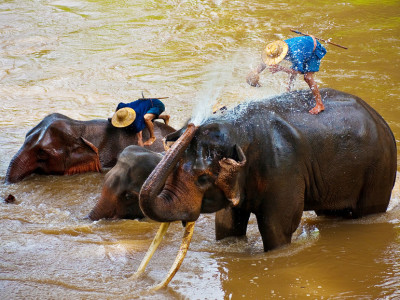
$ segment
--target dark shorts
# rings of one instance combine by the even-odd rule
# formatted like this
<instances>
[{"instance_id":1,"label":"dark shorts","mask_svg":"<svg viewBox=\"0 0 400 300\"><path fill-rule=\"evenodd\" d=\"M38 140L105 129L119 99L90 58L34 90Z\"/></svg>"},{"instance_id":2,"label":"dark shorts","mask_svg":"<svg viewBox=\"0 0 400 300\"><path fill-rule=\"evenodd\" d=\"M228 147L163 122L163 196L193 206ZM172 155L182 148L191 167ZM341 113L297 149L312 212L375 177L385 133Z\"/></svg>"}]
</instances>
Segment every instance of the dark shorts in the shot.
<instances>
[{"instance_id":1,"label":"dark shorts","mask_svg":"<svg viewBox=\"0 0 400 300\"><path fill-rule=\"evenodd\" d=\"M321 59L319 59L316 55L312 55L312 56L309 60L304 62L303 66L303 70L302 74L306 73L307 72L318 72L320 67Z\"/></svg>"},{"instance_id":2,"label":"dark shorts","mask_svg":"<svg viewBox=\"0 0 400 300\"><path fill-rule=\"evenodd\" d=\"M304 37L297 37L285 40L285 41L289 48L287 55L285 59L290 61L292 64L291 68L303 74L309 72L318 72L320 67L321 60L325 55L327 51L326 50L319 41L316 41L316 47L314 50L314 40L309 36Z\"/></svg>"},{"instance_id":3,"label":"dark shorts","mask_svg":"<svg viewBox=\"0 0 400 300\"><path fill-rule=\"evenodd\" d=\"M157 119L160 114L162 114L165 110L165 106L160 100L156 99L152 99L151 101L153 106L146 112L148 113L156 115Z\"/></svg>"}]
</instances>

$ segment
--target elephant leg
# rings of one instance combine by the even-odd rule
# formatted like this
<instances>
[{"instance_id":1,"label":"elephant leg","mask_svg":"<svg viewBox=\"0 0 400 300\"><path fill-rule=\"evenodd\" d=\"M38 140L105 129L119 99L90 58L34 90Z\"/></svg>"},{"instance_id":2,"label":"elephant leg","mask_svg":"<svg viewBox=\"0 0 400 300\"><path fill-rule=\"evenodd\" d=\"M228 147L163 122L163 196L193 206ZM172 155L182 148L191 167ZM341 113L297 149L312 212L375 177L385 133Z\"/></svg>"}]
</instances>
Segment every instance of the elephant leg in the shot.
<instances>
[{"instance_id":1,"label":"elephant leg","mask_svg":"<svg viewBox=\"0 0 400 300\"><path fill-rule=\"evenodd\" d=\"M257 219L258 227L262 237L264 249L264 251L268 251L290 243L292 234L285 229L285 225L280 221L276 220L275 218L266 216L261 214L256 214Z\"/></svg>"},{"instance_id":2,"label":"elephant leg","mask_svg":"<svg viewBox=\"0 0 400 300\"><path fill-rule=\"evenodd\" d=\"M268 251L290 243L293 232L296 230L300 223L304 208L304 188L296 184L292 184L284 187L278 188L266 195L265 200L256 214L257 221L259 230L262 237L264 247L264 251ZM292 188L297 186L299 188Z\"/></svg>"},{"instance_id":3,"label":"elephant leg","mask_svg":"<svg viewBox=\"0 0 400 300\"><path fill-rule=\"evenodd\" d=\"M389 204L393 185L395 178L395 172L392 174L388 174L387 170L381 170L380 172L377 170L371 170L369 174L366 177L365 183L360 193L359 198L355 207L352 212L352 218L358 218L367 215L371 214L382 213L386 211Z\"/></svg>"},{"instance_id":4,"label":"elephant leg","mask_svg":"<svg viewBox=\"0 0 400 300\"><path fill-rule=\"evenodd\" d=\"M233 236L237 237L246 235L247 226L250 215L250 212L244 210L236 207L229 207L222 209L217 212L215 218L215 226L216 240L220 240L224 238Z\"/></svg>"}]
</instances>

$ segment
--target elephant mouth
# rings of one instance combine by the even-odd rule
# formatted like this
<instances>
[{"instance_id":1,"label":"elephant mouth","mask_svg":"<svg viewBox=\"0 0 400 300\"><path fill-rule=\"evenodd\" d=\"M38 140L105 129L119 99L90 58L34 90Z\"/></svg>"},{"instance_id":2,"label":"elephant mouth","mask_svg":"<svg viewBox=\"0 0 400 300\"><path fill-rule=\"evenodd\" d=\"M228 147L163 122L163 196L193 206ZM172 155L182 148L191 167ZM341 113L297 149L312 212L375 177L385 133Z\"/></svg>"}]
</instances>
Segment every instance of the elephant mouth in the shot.
<instances>
[{"instance_id":1,"label":"elephant mouth","mask_svg":"<svg viewBox=\"0 0 400 300\"><path fill-rule=\"evenodd\" d=\"M69 168L65 170L64 175L71 175L84 173L89 172L97 172L101 173L101 167L99 158L98 156L93 159L93 160L76 165Z\"/></svg>"},{"instance_id":2,"label":"elephant mouth","mask_svg":"<svg viewBox=\"0 0 400 300\"><path fill-rule=\"evenodd\" d=\"M179 269L185 257L189 247L193 234L195 222L187 222L186 225L180 248L174 262L171 267L169 271L163 281L156 285L151 288L152 292L166 287L172 279ZM153 255L158 247L167 231L170 224L169 222L164 222L166 223L161 223L160 227L149 248L138 269L135 274L131 275L131 279L136 279L140 277L144 272Z\"/></svg>"}]
</instances>

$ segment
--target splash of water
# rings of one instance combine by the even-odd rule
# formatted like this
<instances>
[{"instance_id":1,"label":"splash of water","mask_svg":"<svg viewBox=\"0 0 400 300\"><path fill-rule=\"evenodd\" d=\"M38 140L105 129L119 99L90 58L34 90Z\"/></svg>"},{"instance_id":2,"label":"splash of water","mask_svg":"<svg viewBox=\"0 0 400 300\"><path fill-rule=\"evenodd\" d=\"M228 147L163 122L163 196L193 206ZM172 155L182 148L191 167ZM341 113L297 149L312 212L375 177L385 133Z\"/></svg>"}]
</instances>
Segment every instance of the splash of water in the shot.
<instances>
[{"instance_id":1,"label":"splash of water","mask_svg":"<svg viewBox=\"0 0 400 300\"><path fill-rule=\"evenodd\" d=\"M209 117L213 114L213 108L219 106L216 104L225 104L219 102L219 97L223 92L223 88L227 86L231 87L234 81L234 75L235 61L239 61L243 58L240 57L242 51L238 51L229 55L225 60L214 63L212 69L205 72L206 77L196 98L196 104L193 109L191 121L194 125L199 126Z\"/></svg>"},{"instance_id":2,"label":"splash of water","mask_svg":"<svg viewBox=\"0 0 400 300\"><path fill-rule=\"evenodd\" d=\"M223 82L220 81L223 77L219 71L207 72L208 77L206 81L204 81L199 95L197 96L196 103L193 110L192 114L191 123L197 126L201 124L212 114L212 110L213 106L216 102L221 92L223 86Z\"/></svg>"}]
</instances>

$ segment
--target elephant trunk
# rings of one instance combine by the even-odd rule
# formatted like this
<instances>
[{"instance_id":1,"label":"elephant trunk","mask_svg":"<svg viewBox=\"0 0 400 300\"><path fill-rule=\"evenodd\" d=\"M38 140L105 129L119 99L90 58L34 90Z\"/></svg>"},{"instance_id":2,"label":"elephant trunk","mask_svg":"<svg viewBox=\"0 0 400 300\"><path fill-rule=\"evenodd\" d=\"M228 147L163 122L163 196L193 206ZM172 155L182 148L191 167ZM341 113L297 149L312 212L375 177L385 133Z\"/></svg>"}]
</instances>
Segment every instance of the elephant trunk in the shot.
<instances>
[{"instance_id":1,"label":"elephant trunk","mask_svg":"<svg viewBox=\"0 0 400 300\"><path fill-rule=\"evenodd\" d=\"M193 208L191 204L187 202L179 201L179 197L187 196L183 194L188 191L184 189L179 190L173 182L173 178L169 178L169 176L175 167L190 143L196 133L197 127L192 123L187 126L186 130L182 135L172 146L144 183L141 189L139 199L140 208L147 217L160 222L165 222L178 220L182 220L184 214L186 219L197 219L198 216L193 215Z\"/></svg>"},{"instance_id":2,"label":"elephant trunk","mask_svg":"<svg viewBox=\"0 0 400 300\"><path fill-rule=\"evenodd\" d=\"M23 155L23 156L19 153L17 153L12 159L7 170L5 181L7 183L15 183L19 182L34 172L37 166L35 160L27 155Z\"/></svg>"},{"instance_id":3,"label":"elephant trunk","mask_svg":"<svg viewBox=\"0 0 400 300\"><path fill-rule=\"evenodd\" d=\"M98 201L95 206L87 216L90 220L95 221L105 218L105 219L109 218L113 218L115 216L116 208L117 196L113 193L109 193L107 189L103 189L103 191L101 197Z\"/></svg>"}]
</instances>

